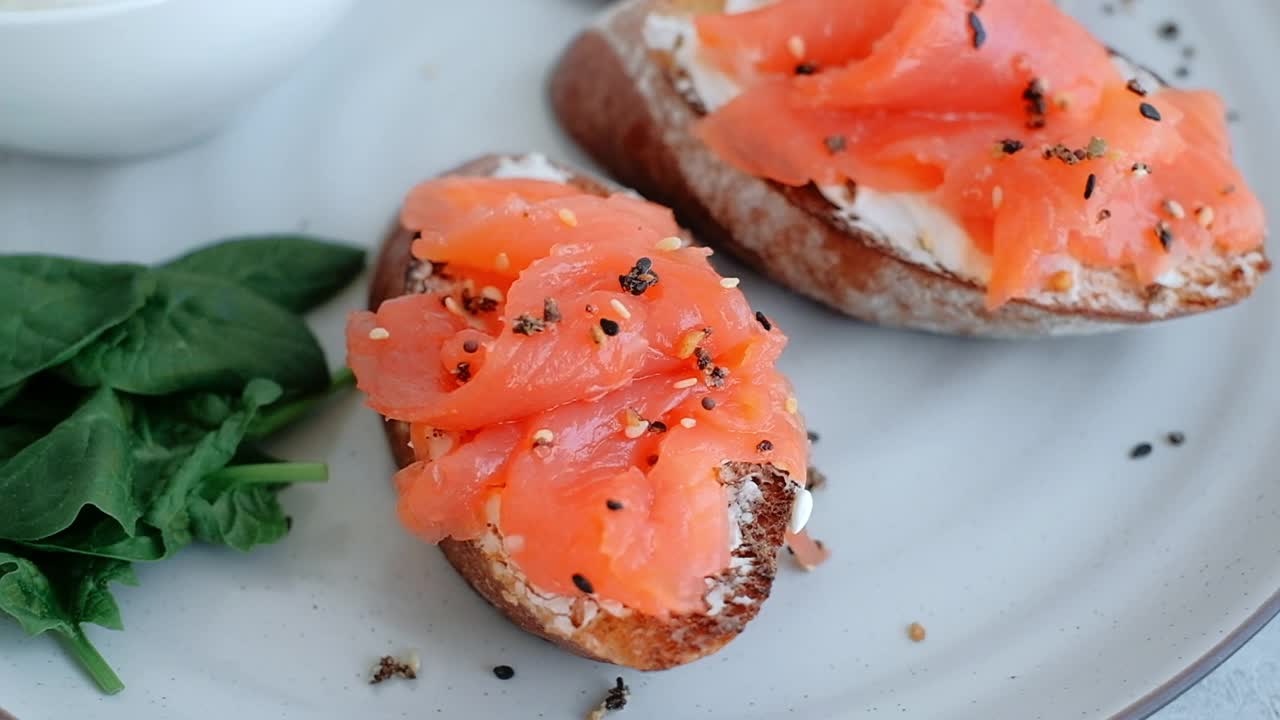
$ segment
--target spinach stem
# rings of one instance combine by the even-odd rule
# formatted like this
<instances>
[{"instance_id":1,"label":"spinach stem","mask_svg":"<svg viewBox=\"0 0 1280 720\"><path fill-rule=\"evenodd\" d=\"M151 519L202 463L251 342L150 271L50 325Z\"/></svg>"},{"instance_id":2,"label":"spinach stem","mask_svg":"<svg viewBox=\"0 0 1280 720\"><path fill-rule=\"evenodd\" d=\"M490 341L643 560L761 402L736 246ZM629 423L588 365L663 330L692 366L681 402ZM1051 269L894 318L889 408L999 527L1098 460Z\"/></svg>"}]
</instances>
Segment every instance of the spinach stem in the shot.
<instances>
[{"instance_id":1,"label":"spinach stem","mask_svg":"<svg viewBox=\"0 0 1280 720\"><path fill-rule=\"evenodd\" d=\"M76 624L73 636L57 633L63 642L64 646L86 671L102 691L107 694L116 694L124 688L124 684L85 635L81 627Z\"/></svg>"},{"instance_id":2,"label":"spinach stem","mask_svg":"<svg viewBox=\"0 0 1280 720\"><path fill-rule=\"evenodd\" d=\"M328 466L323 463L265 463L229 466L210 474L204 478L206 482L246 485L271 484L319 483L328 481Z\"/></svg>"},{"instance_id":3,"label":"spinach stem","mask_svg":"<svg viewBox=\"0 0 1280 720\"><path fill-rule=\"evenodd\" d=\"M309 413L328 398L341 391L354 386L356 381L354 374L349 368L343 367L334 373L328 386L324 391L263 409L251 424L247 434L250 439L261 439L277 432Z\"/></svg>"}]
</instances>

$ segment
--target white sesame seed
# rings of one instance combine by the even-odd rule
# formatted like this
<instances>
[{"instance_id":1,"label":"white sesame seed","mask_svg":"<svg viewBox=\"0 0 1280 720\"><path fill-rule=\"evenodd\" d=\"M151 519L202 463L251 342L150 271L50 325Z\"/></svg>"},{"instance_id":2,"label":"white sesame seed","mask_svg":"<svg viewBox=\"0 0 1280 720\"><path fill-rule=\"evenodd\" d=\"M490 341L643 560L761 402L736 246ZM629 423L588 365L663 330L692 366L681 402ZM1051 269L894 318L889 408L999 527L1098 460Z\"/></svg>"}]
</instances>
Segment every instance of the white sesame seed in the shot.
<instances>
[{"instance_id":1,"label":"white sesame seed","mask_svg":"<svg viewBox=\"0 0 1280 720\"><path fill-rule=\"evenodd\" d=\"M805 58L806 50L804 39L798 35L792 35L787 42L787 50L798 60L802 60Z\"/></svg>"},{"instance_id":2,"label":"white sesame seed","mask_svg":"<svg viewBox=\"0 0 1280 720\"><path fill-rule=\"evenodd\" d=\"M1197 221L1203 228L1208 229L1212 226L1215 218L1215 212L1213 208L1209 206L1201 206L1196 210Z\"/></svg>"},{"instance_id":3,"label":"white sesame seed","mask_svg":"<svg viewBox=\"0 0 1280 720\"><path fill-rule=\"evenodd\" d=\"M694 418L690 417L685 417L679 421L681 426L687 428L692 428L696 426L697 422Z\"/></svg>"},{"instance_id":4,"label":"white sesame seed","mask_svg":"<svg viewBox=\"0 0 1280 720\"><path fill-rule=\"evenodd\" d=\"M728 277L720 279L720 284L723 288L730 289L738 287L740 283L740 279L735 277Z\"/></svg>"},{"instance_id":5,"label":"white sesame seed","mask_svg":"<svg viewBox=\"0 0 1280 720\"><path fill-rule=\"evenodd\" d=\"M685 389L697 385L698 380L695 376L694 378L686 378L678 381L673 384L673 387L679 389Z\"/></svg>"},{"instance_id":6,"label":"white sesame seed","mask_svg":"<svg viewBox=\"0 0 1280 720\"><path fill-rule=\"evenodd\" d=\"M991 197L993 209L998 209L1002 206L1004 195L1001 185L993 187Z\"/></svg>"},{"instance_id":7,"label":"white sesame seed","mask_svg":"<svg viewBox=\"0 0 1280 720\"><path fill-rule=\"evenodd\" d=\"M810 518L813 508L813 498L811 492L804 488L800 488L797 492L792 504L791 513L788 525L788 531L794 534L803 530Z\"/></svg>"},{"instance_id":8,"label":"white sesame seed","mask_svg":"<svg viewBox=\"0 0 1280 720\"><path fill-rule=\"evenodd\" d=\"M567 208L561 208L557 213L560 220L566 225L570 227L575 227L579 224L575 213L571 210Z\"/></svg>"},{"instance_id":9,"label":"white sesame seed","mask_svg":"<svg viewBox=\"0 0 1280 720\"><path fill-rule=\"evenodd\" d=\"M793 396L789 396L786 400L784 405L785 409L788 413L794 414L798 412L798 400Z\"/></svg>"},{"instance_id":10,"label":"white sesame seed","mask_svg":"<svg viewBox=\"0 0 1280 720\"><path fill-rule=\"evenodd\" d=\"M640 422L625 425L624 430L624 435L630 439L635 439L640 437L645 434L648 429L649 425L648 421L641 420Z\"/></svg>"},{"instance_id":11,"label":"white sesame seed","mask_svg":"<svg viewBox=\"0 0 1280 720\"><path fill-rule=\"evenodd\" d=\"M480 295L485 298L497 302L503 302L504 296L501 290L494 286L486 286L480 290Z\"/></svg>"},{"instance_id":12,"label":"white sesame seed","mask_svg":"<svg viewBox=\"0 0 1280 720\"><path fill-rule=\"evenodd\" d=\"M555 435L550 429L544 428L535 432L533 436L533 441L535 445L548 445L554 442Z\"/></svg>"},{"instance_id":13,"label":"white sesame seed","mask_svg":"<svg viewBox=\"0 0 1280 720\"><path fill-rule=\"evenodd\" d=\"M592 324L589 331L592 339L597 345L603 345L606 341L607 336L604 333L602 328L597 324Z\"/></svg>"},{"instance_id":14,"label":"white sesame seed","mask_svg":"<svg viewBox=\"0 0 1280 720\"><path fill-rule=\"evenodd\" d=\"M450 312L461 317L466 317L466 314L464 310L452 296L446 296L444 300L444 307Z\"/></svg>"},{"instance_id":15,"label":"white sesame seed","mask_svg":"<svg viewBox=\"0 0 1280 720\"><path fill-rule=\"evenodd\" d=\"M368 336L370 340L385 340L390 337L390 333L386 328L380 327L374 327L369 331Z\"/></svg>"},{"instance_id":16,"label":"white sesame seed","mask_svg":"<svg viewBox=\"0 0 1280 720\"><path fill-rule=\"evenodd\" d=\"M626 305L616 298L610 300L611 307L624 319L631 319L632 316Z\"/></svg>"},{"instance_id":17,"label":"white sesame seed","mask_svg":"<svg viewBox=\"0 0 1280 720\"><path fill-rule=\"evenodd\" d=\"M1164 210L1170 215L1176 219L1183 219L1187 216L1184 208L1178 201L1171 199L1166 199L1163 204Z\"/></svg>"},{"instance_id":18,"label":"white sesame seed","mask_svg":"<svg viewBox=\"0 0 1280 720\"><path fill-rule=\"evenodd\" d=\"M508 255L504 252L500 252L495 257L494 265L497 270L502 271L509 269L510 265L510 261Z\"/></svg>"},{"instance_id":19,"label":"white sesame seed","mask_svg":"<svg viewBox=\"0 0 1280 720\"><path fill-rule=\"evenodd\" d=\"M664 251L671 251L676 250L682 247L683 242L680 237L670 236L659 240L656 244L656 249Z\"/></svg>"}]
</instances>

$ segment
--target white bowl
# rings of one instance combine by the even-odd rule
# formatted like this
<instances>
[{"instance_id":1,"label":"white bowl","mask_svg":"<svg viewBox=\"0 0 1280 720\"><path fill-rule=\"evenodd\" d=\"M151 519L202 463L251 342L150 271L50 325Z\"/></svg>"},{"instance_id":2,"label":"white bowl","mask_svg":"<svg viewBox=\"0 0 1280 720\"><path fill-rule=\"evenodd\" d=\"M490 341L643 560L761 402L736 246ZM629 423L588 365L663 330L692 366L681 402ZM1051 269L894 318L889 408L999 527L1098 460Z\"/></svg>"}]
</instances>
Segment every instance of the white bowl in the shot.
<instances>
[{"instance_id":1,"label":"white bowl","mask_svg":"<svg viewBox=\"0 0 1280 720\"><path fill-rule=\"evenodd\" d=\"M135 156L178 146L214 132L237 111L286 74L334 25L354 0L0 0L0 146L32 152L79 157Z\"/></svg>"}]
</instances>

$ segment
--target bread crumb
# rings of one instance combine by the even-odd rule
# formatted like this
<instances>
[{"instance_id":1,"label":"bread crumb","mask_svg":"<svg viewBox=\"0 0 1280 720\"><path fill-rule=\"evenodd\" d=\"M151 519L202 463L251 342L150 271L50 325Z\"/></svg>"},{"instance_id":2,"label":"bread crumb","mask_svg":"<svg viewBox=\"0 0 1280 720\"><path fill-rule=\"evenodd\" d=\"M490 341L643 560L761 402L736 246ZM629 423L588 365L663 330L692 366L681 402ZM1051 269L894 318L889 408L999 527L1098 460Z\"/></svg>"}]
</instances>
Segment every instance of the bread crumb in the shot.
<instances>
[{"instance_id":1,"label":"bread crumb","mask_svg":"<svg viewBox=\"0 0 1280 720\"><path fill-rule=\"evenodd\" d=\"M923 625L918 622L912 622L907 629L907 633L910 640L914 642L922 642L926 637L926 630Z\"/></svg>"},{"instance_id":2,"label":"bread crumb","mask_svg":"<svg viewBox=\"0 0 1280 720\"><path fill-rule=\"evenodd\" d=\"M420 659L416 651L410 651L403 659L392 656L382 656L372 670L369 684L376 685L395 677L411 680L416 679L420 668Z\"/></svg>"}]
</instances>

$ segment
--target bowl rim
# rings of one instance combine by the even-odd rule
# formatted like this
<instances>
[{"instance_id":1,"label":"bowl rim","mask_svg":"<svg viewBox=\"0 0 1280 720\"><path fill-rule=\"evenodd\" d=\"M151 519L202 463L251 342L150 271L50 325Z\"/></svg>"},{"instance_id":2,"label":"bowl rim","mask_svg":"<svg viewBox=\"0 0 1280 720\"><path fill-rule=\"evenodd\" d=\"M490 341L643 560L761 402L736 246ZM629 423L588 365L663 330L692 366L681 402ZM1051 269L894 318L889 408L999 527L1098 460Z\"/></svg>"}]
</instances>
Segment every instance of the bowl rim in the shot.
<instances>
[{"instance_id":1,"label":"bowl rim","mask_svg":"<svg viewBox=\"0 0 1280 720\"><path fill-rule=\"evenodd\" d=\"M42 8L6 9L0 8L0 27L10 26L45 25L67 23L98 18L167 3L172 0L97 0L87 4Z\"/></svg>"}]
</instances>

